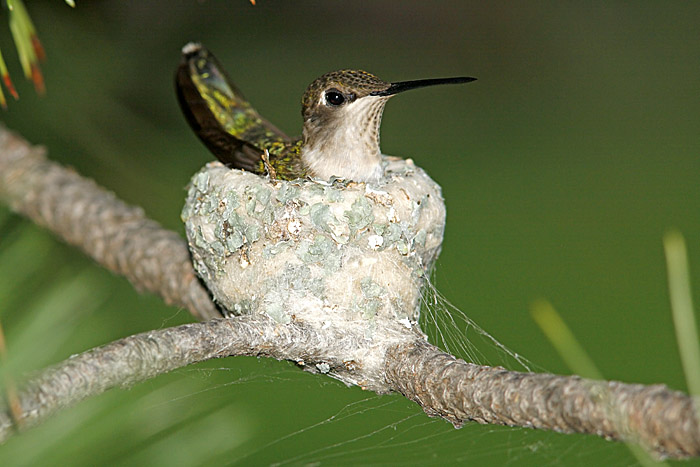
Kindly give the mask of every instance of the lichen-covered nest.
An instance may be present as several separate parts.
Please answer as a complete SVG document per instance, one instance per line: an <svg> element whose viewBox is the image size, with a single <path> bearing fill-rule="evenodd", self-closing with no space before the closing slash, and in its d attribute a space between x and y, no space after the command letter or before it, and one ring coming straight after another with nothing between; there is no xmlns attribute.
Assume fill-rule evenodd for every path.
<svg viewBox="0 0 700 467"><path fill-rule="evenodd" d="M386 319L410 328L418 321L421 287L440 250L444 230L445 210L440 188L424 171L408 160L385 157L386 175L379 183L357 183L338 180L326 182L308 180L280 181L228 168L217 162L210 163L193 177L182 216L196 269L219 304L230 314L264 313L281 323L297 320L327 325L341 321L361 324L368 336Z"/></svg>

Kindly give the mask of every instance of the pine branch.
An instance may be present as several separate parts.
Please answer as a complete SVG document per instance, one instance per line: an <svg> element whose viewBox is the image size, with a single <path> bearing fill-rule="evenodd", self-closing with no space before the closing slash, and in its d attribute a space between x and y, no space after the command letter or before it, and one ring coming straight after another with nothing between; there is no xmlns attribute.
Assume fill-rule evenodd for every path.
<svg viewBox="0 0 700 467"><path fill-rule="evenodd" d="M692 398L661 385L649 386L586 380L580 378L516 372L466 363L428 344L419 333L392 327L383 330L392 336L384 345L368 349L364 340L333 327L325 330L297 322L282 324L264 316L249 315L165 329L132 336L70 358L30 379L19 392L23 416L18 427L33 426L55 411L116 386L129 385L198 361L234 355L256 355L294 361L308 370L325 373L346 381L380 381L371 388L380 392L397 391L419 404L431 416L440 416L459 426L468 421L555 430L567 433L590 433L609 439L639 442L660 456L681 457L700 456L700 435ZM140 209L128 206L89 180L44 159L43 152L0 127L0 199L71 244L76 245L108 269L126 276L136 287L160 294L167 302L188 308L198 318L212 318L219 313L195 277L184 240L145 217ZM14 422L6 407L0 414L0 441L12 435ZM345 356L371 352L375 367L359 365Z"/></svg>
<svg viewBox="0 0 700 467"><path fill-rule="evenodd" d="M309 330L299 326L278 326L269 318L218 319L154 331L131 336L71 357L65 361L41 371L39 375L27 381L18 396L21 417L15 421L15 414L5 407L0 414L0 443L10 437L18 427L23 430L37 424L59 410L115 387L127 387L136 383L193 363L228 356L262 356L285 360L292 359L308 350L308 343L322 341Z"/></svg>
<svg viewBox="0 0 700 467"><path fill-rule="evenodd" d="M24 215L37 224L50 230L64 241L79 248L107 269L125 277L139 290L145 290L160 295L166 303L186 308L198 319L209 319L221 316L193 272L187 246L180 236L163 228L156 222L147 218L141 208L128 205L111 193L73 171L47 160L41 147L32 146L3 127L0 130L0 198L15 211Z"/></svg>
<svg viewBox="0 0 700 467"><path fill-rule="evenodd" d="M563 433L581 433L594 434L610 440L635 442L661 457L683 458L700 456L700 432L693 398L662 385L627 384L615 381L598 381L572 376L562 376L543 373L525 373L510 371L503 368L474 365L455 358L425 342L398 345L387 353L387 377L394 389L422 406L429 415L445 418L458 427L467 421L552 430Z"/></svg>

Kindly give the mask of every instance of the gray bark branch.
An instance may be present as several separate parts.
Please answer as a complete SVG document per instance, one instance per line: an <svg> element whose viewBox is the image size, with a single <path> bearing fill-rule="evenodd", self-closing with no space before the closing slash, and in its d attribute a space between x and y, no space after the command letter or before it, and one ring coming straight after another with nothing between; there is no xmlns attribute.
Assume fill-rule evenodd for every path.
<svg viewBox="0 0 700 467"><path fill-rule="evenodd" d="M467 421L544 429L565 433L585 433L598 435L607 439L636 442L662 457L687 457L700 455L700 434L696 406L691 397L662 385L649 386L611 381L596 381L573 376L516 372L497 367L480 366L464 362L424 342L399 345L387 352L386 375L394 389L422 406L428 415L446 418L458 427Z"/></svg>
<svg viewBox="0 0 700 467"><path fill-rule="evenodd" d="M22 417L15 421L10 411L5 408L0 414L0 442L4 441L14 433L16 421L22 429L36 425L55 412L114 387L126 387L136 383L196 362L229 356L262 356L275 358L279 360L296 360L299 355L307 355L309 359L318 359L323 349L314 349L311 343L324 341L310 329L294 325L281 326L264 317L257 318L247 317L219 319L148 332L128 337L74 356L42 371L25 383L18 397Z"/></svg>
<svg viewBox="0 0 700 467"><path fill-rule="evenodd" d="M113 194L71 170L47 160L43 148L30 145L3 127L0 131L0 198L14 210L51 231L64 241L79 248L107 269L124 276L139 290L145 290L160 295L166 303L186 308L198 319L209 319L221 316L193 272L187 246L180 236L163 228L156 222L146 217L142 209L124 203Z"/></svg>
<svg viewBox="0 0 700 467"><path fill-rule="evenodd" d="M386 350L384 371L388 386L419 404L430 416L440 416L459 426L468 421L593 434L609 439L639 442L661 456L679 457L700 456L700 436L695 406L691 397L662 386L647 386L587 380L575 377L513 372L504 369L468 364L416 338L415 342L396 345ZM73 172L45 159L42 151L0 127L0 199L72 245L76 245L108 269L127 277L137 288L159 294L168 303L183 307L202 320L220 315L195 276L184 240L145 217L141 209L126 205L110 193ZM23 416L19 426L32 426L58 410L113 387L129 385L198 361L234 355L255 355L295 361L313 371L317 362L330 368L347 366L347 362L327 351L328 342L343 341L344 335L321 335L314 329L295 323L281 325L263 317L245 316L227 320L220 319L140 334L86 352L47 369L25 383L19 394ZM11 435L16 428L7 407L0 412L0 441Z"/></svg>

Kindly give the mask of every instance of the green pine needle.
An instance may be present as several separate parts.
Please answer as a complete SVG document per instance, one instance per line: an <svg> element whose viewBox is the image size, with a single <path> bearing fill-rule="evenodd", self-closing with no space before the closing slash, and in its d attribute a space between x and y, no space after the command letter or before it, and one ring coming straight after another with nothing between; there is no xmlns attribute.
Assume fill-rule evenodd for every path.
<svg viewBox="0 0 700 467"><path fill-rule="evenodd" d="M689 392L697 398L700 397L700 345L692 300L686 245L683 237L678 231L670 231L665 235L663 240L668 272L669 294L680 355L686 378Z"/></svg>

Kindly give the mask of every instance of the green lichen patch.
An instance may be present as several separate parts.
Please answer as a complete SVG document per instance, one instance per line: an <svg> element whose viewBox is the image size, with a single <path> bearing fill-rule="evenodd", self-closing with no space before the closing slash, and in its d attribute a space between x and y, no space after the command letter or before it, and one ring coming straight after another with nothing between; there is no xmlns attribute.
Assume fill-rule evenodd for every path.
<svg viewBox="0 0 700 467"><path fill-rule="evenodd" d="M229 218L234 211L240 206L240 203L238 195L235 191L227 191L221 199L220 206L222 207L221 212L221 216L225 219Z"/></svg>
<svg viewBox="0 0 700 467"><path fill-rule="evenodd" d="M378 284L369 277L363 277L360 282L360 289L362 293L362 299L356 302L356 309L361 312L363 319L372 322L376 317L379 311L382 307L384 303L384 298L387 293L386 289Z"/></svg>
<svg viewBox="0 0 700 467"><path fill-rule="evenodd" d="M314 263L320 265L329 272L335 271L340 268L341 258L341 254L336 243L330 237L323 235L317 235L311 240L305 239L300 242L296 250L296 256L305 263L310 264Z"/></svg>
<svg viewBox="0 0 700 467"><path fill-rule="evenodd" d="M360 196L355 200L351 206L351 209L345 211L344 215L348 223L349 228L352 235L368 226L374 221L374 217L372 207L369 202L364 196Z"/></svg>
<svg viewBox="0 0 700 467"><path fill-rule="evenodd" d="M199 171L193 178L191 182L195 189L202 193L204 193L208 191L210 177L208 171Z"/></svg>
<svg viewBox="0 0 700 467"><path fill-rule="evenodd" d="M285 268L282 273L277 279L277 285L287 290L299 293L303 295L310 293L319 298L324 298L326 289L324 279L313 274L311 268L306 265L298 265L288 264Z"/></svg>
<svg viewBox="0 0 700 467"><path fill-rule="evenodd" d="M252 216L256 214L259 214L269 207L269 202L272 192L269 188L261 184L249 185L245 187L243 194L245 201L247 214Z"/></svg>
<svg viewBox="0 0 700 467"><path fill-rule="evenodd" d="M265 281L266 290L271 291L264 296L262 304L262 310L278 322L285 323L291 322L290 305L294 303L308 303L310 296L318 298L320 303L325 296L326 290L324 279L314 275L310 267L306 265L287 264L281 272Z"/></svg>
<svg viewBox="0 0 700 467"><path fill-rule="evenodd" d="M280 189L276 190L275 197L276 200L283 204L285 204L290 201L293 201L299 198L301 191L299 187L293 183L289 182L281 183Z"/></svg>
<svg viewBox="0 0 700 467"><path fill-rule="evenodd" d="M324 187L323 196L324 200L331 203L336 203L344 201L343 191L339 190L334 187Z"/></svg>
<svg viewBox="0 0 700 467"><path fill-rule="evenodd" d="M425 229L420 229L416 234L413 239L413 248L416 248L418 246L422 248L425 247L426 237L427 239L427 233Z"/></svg>
<svg viewBox="0 0 700 467"><path fill-rule="evenodd" d="M314 227L322 232L330 234L333 239L340 244L344 244L348 242L350 234L350 230L345 222L339 221L332 212L328 204L321 203L317 203L310 206L308 213Z"/></svg>
<svg viewBox="0 0 700 467"><path fill-rule="evenodd" d="M229 255L240 248L246 243L250 244L257 241L260 237L260 228L256 223L250 222L246 222L246 218L234 210L230 212L229 218L223 219L219 218L216 224L215 236L220 239L227 245Z"/></svg>
<svg viewBox="0 0 700 467"><path fill-rule="evenodd" d="M382 232L382 235L384 239L384 246L387 248L393 245L401 239L403 233L400 225L396 223L389 223L386 227Z"/></svg>
<svg viewBox="0 0 700 467"><path fill-rule="evenodd" d="M409 254L410 250L409 246L407 242L403 240L399 240L395 242L395 246L397 250L400 254L405 256Z"/></svg>
<svg viewBox="0 0 700 467"><path fill-rule="evenodd" d="M291 322L291 317L285 310L287 304L287 300L281 290L270 290L266 295L263 301L263 309L266 314L280 324L286 324Z"/></svg>
<svg viewBox="0 0 700 467"><path fill-rule="evenodd" d="M337 223L335 216L331 213L330 208L327 204L317 203L310 206L309 213L312 222L315 227L323 232L330 233L331 229L328 223Z"/></svg>
<svg viewBox="0 0 700 467"><path fill-rule="evenodd" d="M263 249L263 259L269 259L281 253L286 251L290 246L290 242L286 241L281 241L271 245L266 245Z"/></svg>

